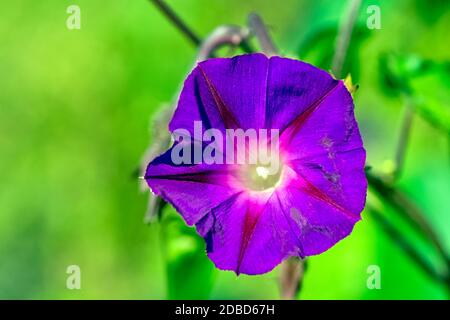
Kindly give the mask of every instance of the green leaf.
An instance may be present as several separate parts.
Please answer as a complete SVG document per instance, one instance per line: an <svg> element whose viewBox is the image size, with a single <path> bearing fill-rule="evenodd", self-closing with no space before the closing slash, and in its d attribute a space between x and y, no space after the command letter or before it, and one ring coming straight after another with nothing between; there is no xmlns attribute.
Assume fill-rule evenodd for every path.
<svg viewBox="0 0 450 320"><path fill-rule="evenodd" d="M382 56L380 60L380 65L383 85L386 91L395 94L405 94L410 98L413 105L421 116L434 126L450 134L450 93L448 89L450 86L450 62L440 63L433 61L423 59L416 55L400 55L388 54Z"/></svg>
<svg viewBox="0 0 450 320"><path fill-rule="evenodd" d="M298 54L301 59L325 70L329 70L331 67L334 53L335 45L338 29L335 25L331 25L316 29L311 33L305 37L298 50ZM354 79L359 79L359 68L360 60L359 53L364 40L368 37L369 33L368 29L364 26L356 26L352 33L352 38L348 50L346 59L343 66L342 75L346 75L350 73Z"/></svg>
<svg viewBox="0 0 450 320"><path fill-rule="evenodd" d="M384 54L380 56L380 69L381 81L386 91L391 94L409 93L410 89L408 84L410 78L418 75L425 71L430 66L429 62L422 59L416 55L406 55Z"/></svg>
<svg viewBox="0 0 450 320"><path fill-rule="evenodd" d="M161 220L167 267L168 299L208 299L215 280L216 270L213 264L208 258L205 251L205 244L203 239L196 233L194 228L188 227L185 223L172 207L168 207L165 211L162 222Z"/></svg>
<svg viewBox="0 0 450 320"><path fill-rule="evenodd" d="M434 126L450 134L450 63L444 64L435 64L419 75L412 77L409 83L413 104L420 115L428 121Z"/></svg>

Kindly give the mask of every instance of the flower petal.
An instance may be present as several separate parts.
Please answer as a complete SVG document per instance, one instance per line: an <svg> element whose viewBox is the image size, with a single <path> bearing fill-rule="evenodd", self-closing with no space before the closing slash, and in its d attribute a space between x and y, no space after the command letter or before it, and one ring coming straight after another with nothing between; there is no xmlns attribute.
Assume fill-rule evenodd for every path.
<svg viewBox="0 0 450 320"><path fill-rule="evenodd" d="M350 94L344 85L342 81L339 81L320 103L314 106L305 116L297 118L297 120L284 130L280 137L281 147L283 149L286 160L304 158L317 155L326 155L332 159L337 153L362 148L362 140L357 125L354 114L354 105Z"/></svg>
<svg viewBox="0 0 450 320"><path fill-rule="evenodd" d="M145 178L149 186L155 194L172 204L183 217L189 226L196 223L213 208L229 198L238 191L232 185L233 175L229 174L230 166L214 164L210 165L204 164L182 165L174 164L171 158L171 154L173 147L166 152L152 161L147 168Z"/></svg>
<svg viewBox="0 0 450 320"><path fill-rule="evenodd" d="M169 126L170 131L180 128L187 129L193 133L193 121L203 121L205 129L214 128L223 130L227 128L257 129L263 125L266 103L266 90L269 59L262 54L249 54L235 57L230 59L226 58L214 58L200 63L187 78L179 100L177 109Z"/></svg>
<svg viewBox="0 0 450 320"><path fill-rule="evenodd" d="M348 211L352 213L355 217L363 210L365 203L367 185L367 181L364 173L365 153L363 147L345 152L336 152L331 159L327 154L314 156L306 159L291 160L290 165L299 176L300 182L310 194L315 194L318 199L320 196L315 190L319 190L334 202L344 204Z"/></svg>
<svg viewBox="0 0 450 320"><path fill-rule="evenodd" d="M341 81L334 90L323 100L300 126L286 128L281 137L281 144L284 151L284 161L305 181L316 187L329 197L340 203L345 203L349 210L357 214L364 208L366 195L367 183L364 172L365 158L365 152L362 141L353 112L354 107L351 96Z"/></svg>
<svg viewBox="0 0 450 320"><path fill-rule="evenodd" d="M296 233L301 244L302 254L306 256L319 254L325 251L350 234L354 225L359 219L359 215L353 215L347 208L328 197L317 188L313 192L310 188L315 188L310 186L306 187L293 186L291 185L282 192L278 192L281 196L284 211L289 213L289 219L292 230Z"/></svg>
<svg viewBox="0 0 450 320"><path fill-rule="evenodd" d="M208 256L220 270L232 270L239 274L260 274L270 271L284 259L291 255L302 256L297 235L291 228L289 220L283 215L277 193L272 193L261 196L250 196L243 192L231 198L218 207L213 209L210 215L205 216L197 225L197 230L206 239Z"/></svg>
<svg viewBox="0 0 450 320"><path fill-rule="evenodd" d="M270 60L268 76L266 123L266 128L273 128L282 131L304 114L307 110L321 101L337 84L337 80L335 80L326 72L304 62L273 56Z"/></svg>

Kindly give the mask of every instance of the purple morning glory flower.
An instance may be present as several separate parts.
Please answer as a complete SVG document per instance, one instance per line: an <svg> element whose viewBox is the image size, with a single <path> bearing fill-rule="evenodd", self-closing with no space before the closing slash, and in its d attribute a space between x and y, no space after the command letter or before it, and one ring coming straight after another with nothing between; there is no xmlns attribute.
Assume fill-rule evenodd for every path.
<svg viewBox="0 0 450 320"><path fill-rule="evenodd" d="M152 191L173 205L189 225L195 225L198 233L206 240L208 256L218 268L248 274L259 274L268 272L289 256L305 257L322 253L350 234L364 207L367 187L364 171L365 151L355 118L352 98L342 81L333 79L328 73L303 62L274 56L269 58L262 54L249 54L230 58L216 58L199 63L186 80L175 112L168 128L172 133L182 128L185 137L191 135L192 139L176 136L174 145L165 153L153 160L148 166L145 178ZM216 151L210 153L210 158L231 153L225 146L228 129L277 130L279 139L279 165L273 173L264 165L206 161L205 159L195 159L195 150L206 150L209 141L198 141L212 128L223 135ZM181 163L173 157L175 148L193 151L183 155L184 159L193 160ZM264 142L272 146L272 138L268 137ZM256 151L247 147L246 156ZM214 138L220 140L220 134Z"/></svg>

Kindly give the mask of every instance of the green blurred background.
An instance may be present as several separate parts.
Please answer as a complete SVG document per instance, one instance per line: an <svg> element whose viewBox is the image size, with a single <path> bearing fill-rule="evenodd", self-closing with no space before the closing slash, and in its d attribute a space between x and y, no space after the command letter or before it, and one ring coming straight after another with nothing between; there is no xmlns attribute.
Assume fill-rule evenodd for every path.
<svg viewBox="0 0 450 320"><path fill-rule="evenodd" d="M145 225L143 221L148 195L139 191L139 180L133 174L149 142L151 119L173 100L196 56L196 49L147 0L79 1L17 1L3 2L0 17L0 299L141 299L196 298L279 299L278 270L259 276L236 276L232 273L215 270L204 253L204 243L170 208L166 209L161 222ZM404 169L398 185L426 214L448 251L450 247L450 218L449 113L450 9L447 1L363 1L344 71L352 73L353 80L361 86L355 96L356 113L368 153L368 163L379 172L390 172L403 112L404 99L393 84L386 67L390 65L402 82L415 75L413 96L423 102L425 117L415 116ZM350 236L322 255L310 257L300 299L448 299L446 287L432 280L396 246L366 211ZM245 25L248 13L257 11L269 26L281 54L302 59L328 70L338 25L347 7L347 1L167 0L189 25L203 37L219 24ZM73 264L81 267L81 290L67 290L66 285L66 267ZM366 28L368 4L380 5L382 29L373 31ZM67 7L75 3L81 7L81 30L66 29ZM367 267L374 264L381 267L381 290L369 290L366 285ZM404 225L403 230L433 263L440 264L432 251ZM388 218L394 214L380 200L369 194L369 200L381 207ZM424 75L417 66L422 60L432 65Z"/></svg>

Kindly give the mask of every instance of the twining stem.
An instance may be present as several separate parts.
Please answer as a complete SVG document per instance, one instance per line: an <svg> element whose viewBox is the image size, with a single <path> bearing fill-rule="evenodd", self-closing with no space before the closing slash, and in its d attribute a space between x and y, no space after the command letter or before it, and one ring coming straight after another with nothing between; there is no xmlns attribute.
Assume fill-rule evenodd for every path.
<svg viewBox="0 0 450 320"><path fill-rule="evenodd" d="M332 64L332 72L336 78L340 78L344 62L346 57L354 26L358 16L359 9L361 4L361 0L351 0L349 6L349 10L348 14L345 18L341 24L337 38L336 37L335 51Z"/></svg>
<svg viewBox="0 0 450 320"><path fill-rule="evenodd" d="M185 22L179 18L179 16L162 0L150 0L176 27L196 46L199 46L201 42L201 38L193 32L191 28L189 28Z"/></svg>
<svg viewBox="0 0 450 320"><path fill-rule="evenodd" d="M383 180L372 173L368 170L366 173L370 187L384 200L404 219L427 240L434 246L444 262L447 270L448 275L450 272L450 260L442 243L432 227L418 207L408 199L405 195L395 188L388 185Z"/></svg>
<svg viewBox="0 0 450 320"><path fill-rule="evenodd" d="M262 51L269 57L277 54L277 50L278 51L269 35L268 31L262 19L258 14L254 13L250 13L248 17L248 25L250 30L259 42Z"/></svg>
<svg viewBox="0 0 450 320"><path fill-rule="evenodd" d="M282 299L287 300L292 300L296 299L302 287L303 279L306 269L306 261L296 257L292 257L282 262L281 269L279 278L280 294Z"/></svg>
<svg viewBox="0 0 450 320"><path fill-rule="evenodd" d="M249 31L247 29L232 25L222 25L213 30L208 37L204 40L199 48L197 59L197 61L202 61L207 59L213 56L215 51L219 48L224 45L230 45L234 47L239 46L243 47L243 43L245 43L246 50L251 50L246 42L249 35Z"/></svg>
<svg viewBox="0 0 450 320"><path fill-rule="evenodd" d="M398 230L398 229L377 210L374 208L369 206L368 208L371 215L378 223L389 237L420 267L423 270L432 278L437 281L442 283L443 281L448 287L448 273L443 274L439 272L430 264L428 260L421 255L414 247Z"/></svg>
<svg viewBox="0 0 450 320"><path fill-rule="evenodd" d="M188 38L195 47L201 46L203 41L192 29L188 27L186 23L176 14L174 10L169 7L163 0L150 0L183 34ZM244 52L248 53L253 51L246 38L242 38L238 44ZM214 53L215 52L211 51L208 57L214 57ZM229 44L233 44L234 40Z"/></svg>
<svg viewBox="0 0 450 320"><path fill-rule="evenodd" d="M406 101L404 108L404 111L399 139L397 145L395 157L395 166L394 177L395 179L400 176L403 169L404 161L405 156L410 134L414 112L412 104L409 97L405 97Z"/></svg>

